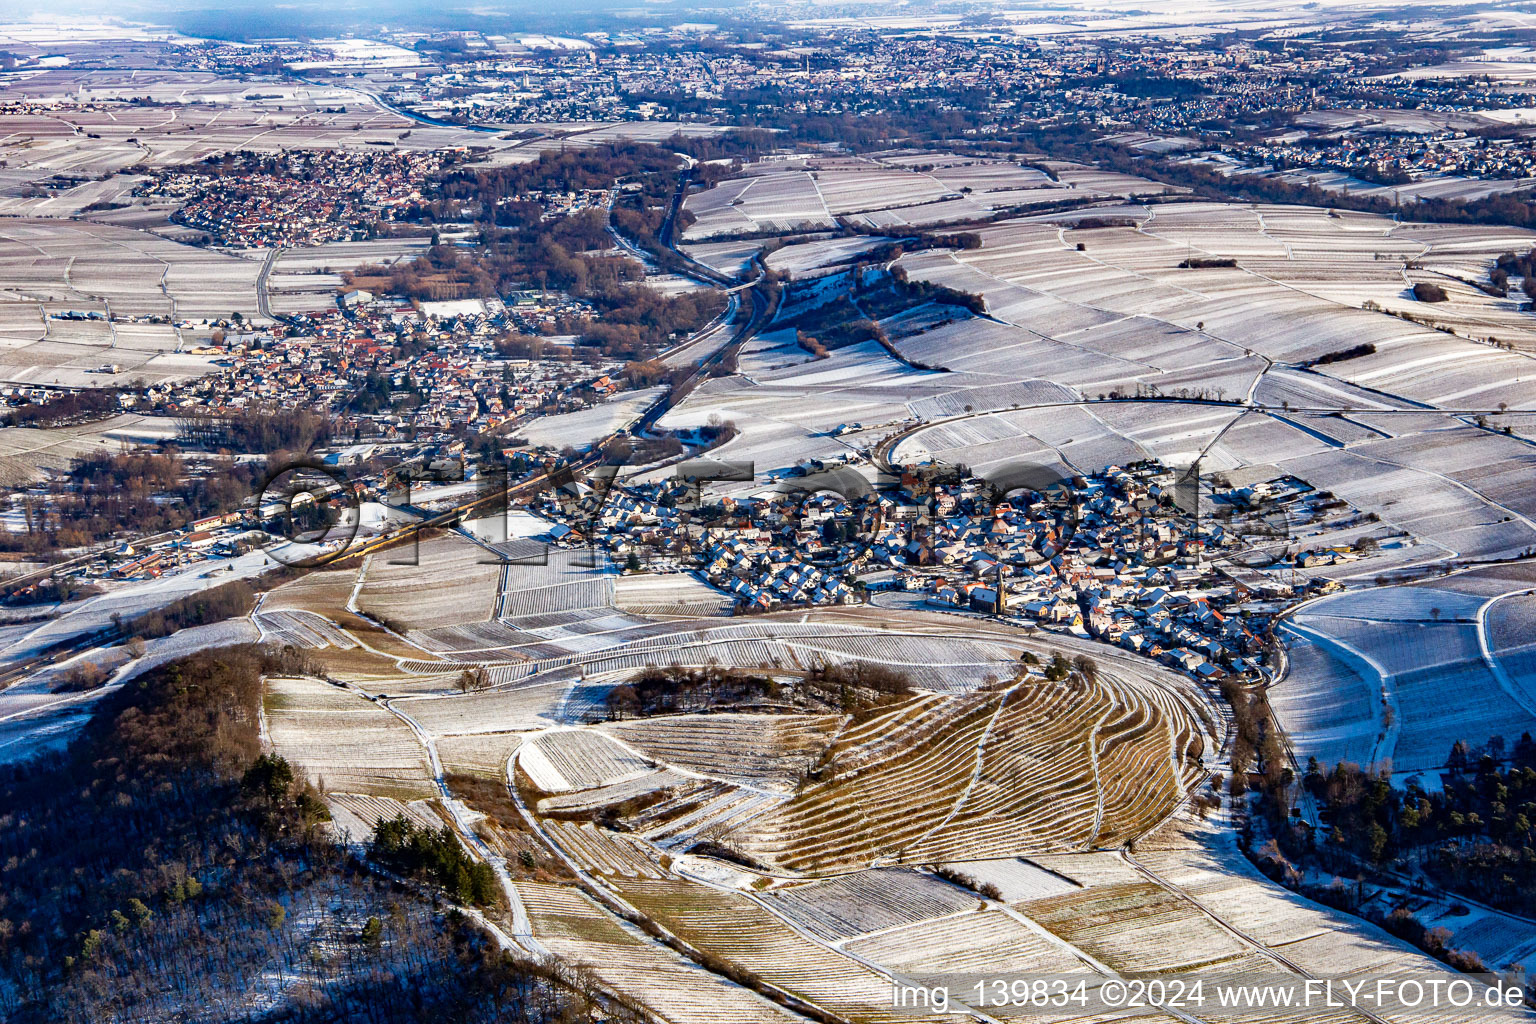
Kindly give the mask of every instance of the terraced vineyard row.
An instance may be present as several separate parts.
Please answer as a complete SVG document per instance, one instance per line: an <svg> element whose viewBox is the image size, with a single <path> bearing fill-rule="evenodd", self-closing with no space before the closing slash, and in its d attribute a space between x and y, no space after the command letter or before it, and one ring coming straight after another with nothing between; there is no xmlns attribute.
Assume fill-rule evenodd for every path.
<svg viewBox="0 0 1536 1024"><path fill-rule="evenodd" d="M611 727L614 733L654 758L681 767L722 778L788 787L796 783L828 744L839 720L833 716L725 714L672 716L622 723Z"/></svg>
<svg viewBox="0 0 1536 1024"><path fill-rule="evenodd" d="M535 785L546 792L563 792L604 786L650 770L652 765L599 732L567 730L543 734L520 748L518 763Z"/></svg>
<svg viewBox="0 0 1536 1024"><path fill-rule="evenodd" d="M446 735L501 732L513 730L530 730L551 724L565 691L561 684L533 685L479 693L415 699L402 702L402 707L429 732L439 736Z"/></svg>
<svg viewBox="0 0 1536 1024"><path fill-rule="evenodd" d="M1092 823L1100 796L1093 765L1093 750L1103 735L1115 735L1098 724L1113 697L1096 686L1031 682L1017 689L999 715L981 757L975 784L952 817L903 853L906 860L943 861L961 856L984 857L1080 847L1093 842Z"/></svg>
<svg viewBox="0 0 1536 1024"><path fill-rule="evenodd" d="M765 896L779 912L822 939L833 941L977 909L979 899L973 894L930 875L906 869L879 869L778 889Z"/></svg>
<svg viewBox="0 0 1536 1024"><path fill-rule="evenodd" d="M588 871L595 874L630 877L663 878L664 874L648 855L649 847L629 837L600 828L591 823L551 822L544 827L560 846Z"/></svg>
<svg viewBox="0 0 1536 1024"><path fill-rule="evenodd" d="M331 621L316 613L302 610L264 609L252 615L265 641L307 649L321 649L327 647L342 649L353 649L359 646L354 638Z"/></svg>
<svg viewBox="0 0 1536 1024"><path fill-rule="evenodd" d="M1080 892L1051 897L1026 903L1021 908L1032 920L1122 972L1163 972L1212 968L1244 957L1249 950L1207 918L1189 901L1145 881L1139 881L1091 888Z"/></svg>
<svg viewBox="0 0 1536 1024"><path fill-rule="evenodd" d="M540 814L548 815L589 813L593 811L662 790L669 790L698 784L695 780L670 769L658 769L637 777L599 787L546 797L539 800L537 809Z"/></svg>
<svg viewBox="0 0 1536 1024"><path fill-rule="evenodd" d="M421 542L419 549L369 556L355 606L380 620L420 629L491 618L500 574L499 566L487 563L487 552L463 537L447 536Z"/></svg>
<svg viewBox="0 0 1536 1024"><path fill-rule="evenodd" d="M704 783L695 788L686 789L675 796L644 811L629 822L650 841L662 847L683 849L702 840L719 842L732 829L768 812L782 799L769 794L718 783Z"/></svg>
<svg viewBox="0 0 1536 1024"><path fill-rule="evenodd" d="M1096 683L1030 680L1011 689L946 698L922 696L853 728L840 738L828 772L771 814L730 835L730 842L751 857L789 869L826 871L886 861L922 863L1119 845L1155 824L1178 802L1188 777L1182 758L1200 732L1180 703L1150 690Z"/></svg>
<svg viewBox="0 0 1536 1024"><path fill-rule="evenodd" d="M522 589L503 591L499 596L496 609L497 617L508 617L559 612L577 609L613 607L614 587L610 577Z"/></svg>
<svg viewBox="0 0 1536 1024"><path fill-rule="evenodd" d="M893 970L917 976L957 972L1019 971L1022 967L1032 973L1061 974L1085 971L1083 962L1041 936L1016 919L995 909L906 927L847 942L844 948Z"/></svg>
<svg viewBox="0 0 1536 1024"><path fill-rule="evenodd" d="M936 706L923 741L874 769L835 770L831 778L804 788L784 805L746 830L731 836L731 843L756 860L795 870L830 870L866 866L877 858L898 859L902 849L947 815L968 784L978 747L1001 698L997 694L949 699Z"/></svg>
<svg viewBox="0 0 1536 1024"><path fill-rule="evenodd" d="M355 843L365 843L372 834L375 826L381 820L389 820L401 815L417 825L435 830L443 828L444 820L432 811L429 801L419 800L406 803L391 798L339 793L327 795L326 802L333 815L332 827L338 834L347 836Z"/></svg>
<svg viewBox="0 0 1536 1024"><path fill-rule="evenodd" d="M450 658L444 661L406 660L399 663L404 672L426 676L441 676L454 679L467 668L482 667L486 673L488 681L493 685L503 685L528 679L539 672L541 665L551 668L563 666L536 662L516 662L510 663L490 661L466 660L460 661ZM568 659L562 659L562 664L569 664Z"/></svg>

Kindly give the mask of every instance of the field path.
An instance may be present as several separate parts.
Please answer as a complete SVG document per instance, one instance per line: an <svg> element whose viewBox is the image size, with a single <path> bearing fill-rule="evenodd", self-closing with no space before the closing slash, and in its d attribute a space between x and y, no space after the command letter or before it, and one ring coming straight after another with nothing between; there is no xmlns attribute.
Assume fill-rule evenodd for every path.
<svg viewBox="0 0 1536 1024"><path fill-rule="evenodd" d="M434 738L416 719L395 707L392 700L380 700L379 704L408 726L428 754L431 773L442 803L452 818L455 831L467 848L492 867L507 902L512 921L511 941L536 957L553 959L552 955L533 934L530 918L507 868L505 858L496 853L475 831L468 815L468 808L453 795L446 782Z"/></svg>
<svg viewBox="0 0 1536 1024"><path fill-rule="evenodd" d="M1096 720L1087 741L1090 763L1090 768L1095 788L1095 806L1087 847L1093 850L1102 829L1102 820L1104 809L1104 793L1100 778L1098 735L1104 723L1115 710L1115 703L1111 700L1105 712Z"/></svg>
<svg viewBox="0 0 1536 1024"><path fill-rule="evenodd" d="M1475 625L1477 638L1482 658L1500 685L1515 703L1532 715L1536 715L1536 709L1526 691L1515 683L1508 671L1492 649L1488 631L1488 615L1493 605L1506 598L1536 593L1536 588L1527 588L1493 596L1480 605L1475 614Z"/></svg>

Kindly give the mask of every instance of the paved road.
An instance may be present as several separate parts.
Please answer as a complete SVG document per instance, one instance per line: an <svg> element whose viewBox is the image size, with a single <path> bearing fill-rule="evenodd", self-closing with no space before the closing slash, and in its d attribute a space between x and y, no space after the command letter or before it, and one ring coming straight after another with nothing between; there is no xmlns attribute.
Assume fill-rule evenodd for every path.
<svg viewBox="0 0 1536 1024"><path fill-rule="evenodd" d="M271 319L271 315L267 282L271 272L283 250L281 246L269 250L258 274L255 284L257 310L261 316Z"/></svg>

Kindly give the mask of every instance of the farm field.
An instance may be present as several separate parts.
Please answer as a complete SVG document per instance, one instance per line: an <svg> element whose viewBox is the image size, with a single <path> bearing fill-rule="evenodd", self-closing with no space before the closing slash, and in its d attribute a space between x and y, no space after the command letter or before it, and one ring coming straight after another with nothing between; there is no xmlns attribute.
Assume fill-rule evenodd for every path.
<svg viewBox="0 0 1536 1024"><path fill-rule="evenodd" d="M690 943L852 1020L887 1021L890 1003L873 1001L873 987L892 977L921 982L991 974L1077 975L1093 986L1109 977L1196 969L1229 979L1351 977L1387 971L1422 979L1445 977L1445 969L1374 928L1299 899L1261 878L1210 824L1181 816L1142 840L1134 857L1109 852L1048 857L1052 870L1034 866L1035 881L1048 874L1060 892L1030 891L1024 898L989 901L934 877L898 869L882 869L751 893L694 874L695 857L680 860L681 877L618 853L623 835L603 839L590 825L549 825L550 834L573 855L605 861L588 866L631 905ZM1344 1010L1303 1016L1274 1011L1205 1010L1188 1018L1201 1022L1355 1021L1367 1019ZM1174 1019L1135 1013L1092 1017L1094 1021ZM1419 1018L1385 1011L1372 1019L1393 1022ZM1007 1019L1052 1019L1008 1012ZM1474 1018L1454 1013L1443 1018L1458 1022Z"/></svg>
<svg viewBox="0 0 1536 1024"><path fill-rule="evenodd" d="M725 274L736 276L750 266L753 258L761 247L758 242L751 240L718 242L690 242L680 246L680 250L696 261Z"/></svg>
<svg viewBox="0 0 1536 1024"><path fill-rule="evenodd" d="M511 563L502 567L495 613L498 617L519 621L534 628L557 625L540 617L552 615L562 616L559 625L580 624L602 617L594 614L572 614L594 609L611 610L615 602L616 577L600 551L595 557L591 550L549 549L542 555L523 561L520 548L513 551ZM634 622L620 618L614 624Z"/></svg>
<svg viewBox="0 0 1536 1024"><path fill-rule="evenodd" d="M499 781L505 779L508 761L524 738L523 734L516 732L497 732L435 737L435 746L445 772L475 775ZM410 713L414 712L422 705L418 700L398 703L398 709Z"/></svg>
<svg viewBox="0 0 1536 1024"><path fill-rule="evenodd" d="M866 871L774 890L763 897L777 912L823 941L838 942L857 936L978 910L980 904L975 894L933 876L905 869L884 869Z"/></svg>
<svg viewBox="0 0 1536 1024"><path fill-rule="evenodd" d="M943 935L971 936L1003 965L1010 954L1041 953L1040 935L958 885L887 862L871 871L776 887L759 897L723 891L668 870L666 852L682 871L720 872L719 863L686 851L703 837L759 858L795 824L815 831L801 858L784 856L784 866L817 871L842 864L859 868L898 843L893 859L918 863L950 859L952 870L1005 887L1005 899L1052 898L1098 884L1103 872L1059 863L1068 851L1116 845L1156 824L1193 777L1177 764L1209 739L1182 699L1154 685L1129 683L1121 666L1106 659L1095 692L1073 694L1055 684L1033 683L1010 689L931 692L851 724L838 716L723 714L674 716L591 727L554 726L581 687L565 668L540 669L527 681L481 693L397 699L391 703L433 738L444 770L504 779L509 758L536 791L543 830L576 863L668 926L769 980L861 1020L890 1020L881 958L912 968L897 939L935 930L919 947L938 965ZM851 611L801 622L781 617L750 624L631 623L623 627L663 652L683 638L704 656L756 638L809 650L912 660L974 657L1008 635L924 614L911 619L929 625L930 637L870 629L864 615ZM527 906L536 936L547 948L602 957L600 973L633 959L660 970L657 951L569 890L535 890ZM305 771L323 772L333 792L359 790L373 801L343 810L359 820L387 805L376 800L430 796L427 785L412 794L329 782L334 774L366 772L369 765L344 750ZM281 605L322 607L347 587L346 574L332 572L306 589L290 588ZM380 716L386 710L324 683L309 682L302 696L318 712L339 700ZM830 741L831 786L800 786L797 765L820 757ZM269 710L269 725L280 750L293 748L296 715ZM625 802L635 802L620 833L581 818ZM1022 847L1061 851L1036 863L974 858L1015 855ZM386 721L419 764L424 753L399 718ZM321 718L310 723L312 749L336 742ZM1079 833L1051 832L1051 821L1087 822ZM581 657L611 672L612 655L597 651ZM370 741L368 758L380 758L386 744ZM763 660L761 649L741 656L745 665ZM924 653L900 654L903 645L927 645ZM1083 963L1067 954L1063 968Z"/></svg>
<svg viewBox="0 0 1536 1024"><path fill-rule="evenodd" d="M1536 697L1536 633L1533 629L1532 617L1536 615L1536 598L1529 594L1511 594L1497 600L1487 611L1487 629L1489 642L1496 661L1495 672L1514 689L1521 703Z"/></svg>
<svg viewBox="0 0 1536 1024"><path fill-rule="evenodd" d="M772 270L792 276L804 276L824 267L857 259L862 253L893 240L882 236L852 236L831 238L787 245L766 257L765 264Z"/></svg>
<svg viewBox="0 0 1536 1024"><path fill-rule="evenodd" d="M361 575L362 583L356 597L356 607L388 624L395 623L404 628L428 629L452 624L488 620L493 614L502 572L493 553L466 538L450 535L421 542L417 551L408 546L370 557Z"/></svg>
<svg viewBox="0 0 1536 1024"><path fill-rule="evenodd" d="M636 930L624 927L574 888L522 881L516 885L540 944L564 959L589 968L600 980L633 997L670 1024L702 1024L717 1021L727 1024L780 1024L798 1019L767 1000L730 983L648 941Z"/></svg>
<svg viewBox="0 0 1536 1024"><path fill-rule="evenodd" d="M352 843L365 844L380 820L390 820L402 815L413 824L437 830L443 827L444 819L433 811L431 800L418 800L403 802L393 798L346 794L333 794L328 797L327 804L332 814L331 830L339 836Z"/></svg>
<svg viewBox="0 0 1536 1024"><path fill-rule="evenodd" d="M142 423L153 422L133 414L126 413L93 423L49 429L22 427L0 427L0 484L14 488L43 480L46 473L67 470L73 460L104 451L115 451L120 445L123 434L133 432Z"/></svg>
<svg viewBox="0 0 1536 1024"><path fill-rule="evenodd" d="M1232 839L1209 822L1186 816L1174 820L1139 845L1131 860L1142 877L1155 882L1163 895L1174 891L1251 952L1271 962L1260 969L1273 972L1275 963L1290 972L1333 977L1396 972L1422 978L1448 975L1450 970L1375 926L1298 897L1263 878L1240 852ZM1436 1018L1457 1021L1472 1019L1466 1010L1438 1009ZM1518 1012L1501 1019L1523 1019ZM1493 947L1485 947L1496 964ZM1525 942L1533 933L1527 928Z"/></svg>
<svg viewBox="0 0 1536 1024"><path fill-rule="evenodd" d="M207 358L180 351L198 343L191 333L169 325L62 319L61 314L163 315L178 321L229 315L235 309L255 310L255 266L234 258L180 244L141 231L98 224L10 218L0 225L0 377L12 383L51 384L85 388L109 386L118 374L131 374L152 383L198 377L214 368ZM107 363L119 367L117 373L97 372Z"/></svg>
<svg viewBox="0 0 1536 1024"><path fill-rule="evenodd" d="M518 751L518 764L534 785L545 792L556 793L607 786L648 772L652 765L600 733L593 731L556 731L545 733L523 744Z"/></svg>
<svg viewBox="0 0 1536 1024"><path fill-rule="evenodd" d="M0 262L5 266L3 296L11 302L22 301L62 304L68 308L103 309L108 302L116 312L127 314L169 314L179 318L226 316L234 309L254 310L257 265L231 256L176 243L142 231L82 221L20 218L7 220L0 228Z"/></svg>
<svg viewBox="0 0 1536 1024"><path fill-rule="evenodd" d="M357 694L315 678L268 678L263 708L273 749L286 758L314 784L326 792L361 794L407 800L426 798L434 795L426 754L408 726L382 707Z"/></svg>
<svg viewBox="0 0 1536 1024"><path fill-rule="evenodd" d="M498 734L535 729L553 724L569 683L548 683L517 686L513 688L451 696L415 697L399 701L400 707L431 734L440 737Z"/></svg>
<svg viewBox="0 0 1536 1024"><path fill-rule="evenodd" d="M1313 755L1327 765L1346 759L1367 765L1389 759L1402 777L1441 768L1458 739L1478 748L1495 734L1510 741L1536 728L1536 710L1525 620L1531 606L1522 593L1533 585L1523 567L1476 569L1421 585L1367 589L1318 600L1293 616L1285 629L1296 638L1289 677L1272 691L1274 706L1301 760Z"/></svg>
<svg viewBox="0 0 1536 1024"><path fill-rule="evenodd" d="M358 571L354 569L342 570L321 569L309 572L270 591L262 601L263 610L299 610L332 617L345 611L357 583Z"/></svg>
<svg viewBox="0 0 1536 1024"><path fill-rule="evenodd" d="M636 418L660 397L661 388L650 388L626 392L580 411L533 418L519 428L519 434L535 444L546 444L558 447L570 445L583 449L619 429Z"/></svg>
<svg viewBox="0 0 1536 1024"><path fill-rule="evenodd" d="M316 650L334 647L341 650L350 650L358 647L358 642L334 621L316 613L304 611L264 610L255 612L252 617L265 642L309 650Z"/></svg>
<svg viewBox="0 0 1536 1024"><path fill-rule="evenodd" d="M840 218L877 231L933 226L986 218L998 212L1069 200L1160 194L1171 190L1169 186L1128 175L1109 175L1064 163L1057 182L1038 170L1005 162L939 155L927 170L918 170L901 156L888 161L875 157L770 158L750 165L744 175L688 197L687 208L696 218L684 235L691 242L738 234L768 231L789 233L833 228ZM811 269L798 254L785 256L782 265L791 271Z"/></svg>
<svg viewBox="0 0 1536 1024"><path fill-rule="evenodd" d="M615 579L615 606L623 611L646 616L693 616L717 614L727 615L735 603L732 598L690 574L627 574Z"/></svg>
<svg viewBox="0 0 1536 1024"><path fill-rule="evenodd" d="M566 852L664 926L766 979L860 1021L889 1020L886 971L914 978L977 970L1079 973L1205 968L1223 970L1423 970L1421 956L1327 910L1308 909L1212 845L1227 841L1204 823L1174 823L1140 839L1134 862L1109 852L1041 855L1032 862L1017 860L951 860L948 868L999 888L1007 909L931 875L890 867L772 889L756 897L669 875L644 839L572 821L546 821L545 830ZM626 743L655 759L638 758L588 728L552 731L525 711L504 712L544 688L545 709L561 687L534 687L400 703L438 739L444 768L496 778L520 742L519 766L543 788L565 793L540 800L541 814L594 808L661 789L679 794L679 812L657 805L658 821L674 820L689 805L746 808L739 794L674 772L668 764L725 777L732 766L753 764L730 751L783 749L782 731L802 734L818 720L742 715L694 716L704 732L691 739L687 717L607 726ZM569 888L517 883L539 944L586 964L669 1018L691 1022L687 999L720 982L671 958ZM880 765L900 765L914 738L931 737L934 749L976 723L946 707L966 698L930 695L839 733L833 765L859 766L862 777L880 778ZM318 681L281 679L277 693L294 708L269 709L269 727L279 751L292 751L299 708L322 717L307 723L306 747L330 751L326 780L368 768L333 748L333 732L318 727L338 701L384 715L384 710ZM970 700L1002 741L978 757L980 784L1003 777L1009 751L1030 749L1014 734L1024 725L993 711L999 695L981 693ZM394 802L431 794L423 776L419 794L335 795L339 823L354 826L396 810L423 821L425 804ZM723 989L715 1019L757 1019L775 1012ZM758 805L746 830L797 804ZM943 817L906 800L905 815L930 821ZM984 830L959 839L971 852L987 848ZM417 759L422 752L398 720L387 718ZM955 789L907 782L890 792ZM1060 709L1042 708L1034 715L1061 722ZM375 764L383 745L372 739L365 747ZM762 782L771 771L739 772ZM743 828L722 835L734 842Z"/></svg>
<svg viewBox="0 0 1536 1024"><path fill-rule="evenodd" d="M872 936L848 940L841 948L906 978L938 980L947 976L989 976L1007 972L1047 975L1080 975L1092 984L1096 979L1085 961L1004 909L989 909L896 928Z"/></svg>
<svg viewBox="0 0 1536 1024"><path fill-rule="evenodd" d="M439 628L410 635L493 645L484 655L587 636L618 646L574 652L572 664L537 664L525 679L486 692L397 699L392 703L433 738L443 770L505 780L509 757L538 791L543 831L578 865L666 927L762 978L857 1021L912 1019L889 1010L889 975L918 979L974 970L1087 974L1200 969L1214 972L1432 970L1419 954L1330 911L1311 908L1254 875L1208 824L1182 819L1159 827L1197 775L1193 759L1216 743L1184 692L1137 658L1083 644L1103 660L1089 691L1034 680L1011 687L998 668L1041 644L994 624L915 613L850 608L736 624L706 619L665 623L600 608ZM571 727L569 706L583 687L599 687L642 663L713 658L733 648L740 665L760 664L771 649L804 662L814 656L870 657L913 665L975 663L978 675L929 680L926 692L873 718L716 713ZM338 831L357 841L379 817L402 813L421 824L438 824L425 751L405 723L374 702L317 679L270 679L266 723L275 748L328 790ZM779 1010L673 957L569 888L518 882L535 938L549 950L584 962L671 1021L699 1021L694 1000L714 991L710 1019L768 1020ZM1439 639L1399 653L1404 667L1440 649L1444 664L1468 660L1477 650L1463 635L1487 604L1493 647L1519 653L1527 575L1519 566L1480 569L1428 585L1375 591L1376 612ZM327 658L357 632L344 607L361 572L316 572L273 593L256 617L264 629L318 634ZM855 871L749 891L754 872L686 850L705 838L783 872ZM1303 621L1341 633L1353 622L1345 593L1304 611ZM1491 919L1467 940L1518 953L1528 937ZM999 892L994 901L910 866L935 863ZM831 742L827 784L802 784L797 768L819 757ZM636 800L621 832L581 818ZM579 664L604 674L583 682L571 671ZM1005 682L983 689L980 668ZM348 631L328 637L333 613Z"/></svg>
<svg viewBox="0 0 1536 1024"><path fill-rule="evenodd" d="M765 332L747 342L742 349L738 361L739 370L750 376L756 376L764 372L810 361L814 357L797 343L794 332L785 329Z"/></svg>
<svg viewBox="0 0 1536 1024"><path fill-rule="evenodd" d="M426 697L450 697L453 685L466 666L481 666L494 691L453 697L450 707L504 699L517 708L511 721L548 724L602 721L604 696L620 678L652 664L725 665L749 669L798 669L821 663L863 660L898 668L920 687L959 694L1016 672L1017 642L1004 637L952 638L942 628L901 635L862 622L806 622L778 619L750 623L667 614L653 620L609 607L615 577L586 564L588 552L551 550L548 564L503 566L504 610L558 608L394 634L336 604L350 591L346 573L333 573L308 590L286 585L260 616L269 629L293 628L293 643L302 638L324 665L367 692ZM494 712L488 724L448 731L482 732L534 726L507 724Z"/></svg>
<svg viewBox="0 0 1536 1024"><path fill-rule="evenodd" d="M683 916L700 883L669 878L656 852L706 834L767 863L806 872L879 864L873 871L774 888L742 916L718 934L722 954L780 967L858 1019L883 1020L853 978L866 962L915 977L980 965L1054 964L1069 972L1100 962L1117 971L1271 968L1270 951L1313 972L1339 961L1364 972L1386 965L1417 969L1418 955L1373 935L1324 941L1342 920L1332 914L1300 933L1263 931L1252 914L1279 915L1295 899L1249 877L1212 889L1235 868L1224 860L1188 875L1190 853L1153 829L1194 776L1176 768L1204 729L1184 705L1161 690L1125 687L1121 663L1106 657L1097 692L1054 705L1048 684L1027 684L1010 693L943 689L868 722L840 726L837 718L743 715L684 716L549 732L572 697L572 682L530 680L491 692L399 701L397 705L435 737L444 769L502 779L510 756L544 792L539 813L584 813L656 792L678 794L640 817L638 838L571 821L546 823L557 843L636 902L704 933L710 915ZM423 750L404 724L377 705L317 680L275 680L266 717L274 745L335 795L338 825L353 834L386 812L434 821L418 800L432 795ZM1373 655L1399 681L1398 700L1414 691L1413 669L1470 663L1479 656L1475 629L1483 611L1493 650L1521 657L1529 575L1519 567L1479 569L1424 586L1384 588L1363 595L1377 621L1407 628L1413 646L1389 645ZM944 624L970 636L944 639L860 629L872 613L852 608L802 623L781 619L753 641L758 624L650 623L636 616L613 615L611 642L714 653L767 640L781 649L907 661L986 662L986 623ZM274 593L259 617L265 628L323 633L330 612L347 603L357 572L319 572ZM1372 637L1344 594L1307 608L1297 623L1363 644ZM1028 925L946 882L889 864L938 862L998 891ZM799 791L793 765L816 756L835 733L831 763L839 794L829 801L814 784ZM1487 948L1521 949L1526 937L1490 923L1467 936ZM578 624L538 625L527 617L508 621L512 637L556 638ZM1415 713L1402 703L1396 749L1433 749L1432 738L1415 739ZM833 949L796 938L788 922L854 956L850 976ZM1133 866L1091 848L1113 849L1139 835ZM578 657L613 672L615 655L598 648ZM873 613L912 628L934 616ZM1051 831L1055 821L1091 822L1093 830ZM1241 939L1210 922L1208 910L1239 929ZM742 786L779 791L767 801ZM763 660L760 652L739 655L743 665ZM1030 810L1039 796L1051 812Z"/></svg>
<svg viewBox="0 0 1536 1024"><path fill-rule="evenodd" d="M707 621L694 631L660 624L643 631L655 637L646 643L631 643L612 653L599 649L580 659L588 674L633 670L653 664L707 665L713 663L741 668L801 668L828 662L866 660L897 667L918 686L936 691L963 692L1016 671L1015 656L1000 643L947 637L940 632L917 636L884 635L865 626L853 628L776 620L772 627L757 625L721 625ZM608 636L603 647L617 647L625 639L621 633Z"/></svg>
<svg viewBox="0 0 1536 1024"><path fill-rule="evenodd" d="M623 882L620 890L630 902L687 940L722 951L730 960L768 981L860 1022L875 1024L886 1021L931 1019L890 1007L889 979L850 958L799 935L779 919L742 894L722 892L688 880L637 880Z"/></svg>
<svg viewBox="0 0 1536 1024"><path fill-rule="evenodd" d="M666 763L723 780L788 791L799 782L804 771L826 748L840 724L836 716L778 715L720 713L705 715L683 715L620 723L607 728L632 747Z"/></svg>
<svg viewBox="0 0 1536 1024"><path fill-rule="evenodd" d="M45 620L28 622L25 629L0 641L0 663L11 663L31 657L57 643L91 633L98 633L111 626L114 614L126 617L157 609L178 599L235 580L256 577L278 564L265 551L252 551L221 563L217 574L199 563L168 572L156 579L129 582L108 592L60 606Z"/></svg>
<svg viewBox="0 0 1536 1024"><path fill-rule="evenodd" d="M312 313L334 308L337 295L346 288L341 273L360 266L377 264L390 265L417 257L427 246L427 239L398 238L355 242L336 242L298 248L285 248L277 255L266 282L268 304L273 314ZM242 257L260 264L268 258L268 250L256 249L240 252Z"/></svg>
<svg viewBox="0 0 1536 1024"><path fill-rule="evenodd" d="M670 768L659 768L639 774L626 777L621 781L583 790L543 797L537 801L536 808L539 814L554 816L587 814L597 812L632 799L648 799L653 794L678 790L693 792L701 791L704 787L697 779ZM589 870L600 871L604 870L594 865Z"/></svg>
<svg viewBox="0 0 1536 1024"><path fill-rule="evenodd" d="M326 667L327 671L369 693L384 689L396 693L422 685L426 677L403 668L401 663L421 658L424 650L363 615L350 610L363 570L356 568L343 570L315 570L269 591L262 598L256 618L280 629L289 622L298 628L286 640L307 648L306 653ZM458 667L444 664L435 670L441 674L457 673ZM437 688L445 690L451 679L438 679ZM390 553L394 558L410 553L408 548Z"/></svg>

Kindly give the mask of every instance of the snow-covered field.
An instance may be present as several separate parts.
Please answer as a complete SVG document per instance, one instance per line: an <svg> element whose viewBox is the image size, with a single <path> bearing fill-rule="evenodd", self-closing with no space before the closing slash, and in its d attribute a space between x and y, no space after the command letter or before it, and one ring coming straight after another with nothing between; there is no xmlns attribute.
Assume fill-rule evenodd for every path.
<svg viewBox="0 0 1536 1024"><path fill-rule="evenodd" d="M557 448L572 446L582 450L637 418L660 396L662 389L658 387L627 392L580 411L536 418L518 427L518 434L534 445L550 445Z"/></svg>
<svg viewBox="0 0 1536 1024"><path fill-rule="evenodd" d="M800 782L807 765L823 750L840 722L833 716L770 715L721 713L717 714L670 716L610 725L612 733L646 755L675 766L722 780L789 792Z"/></svg>
<svg viewBox="0 0 1536 1024"><path fill-rule="evenodd" d="M413 799L434 795L426 752L408 726L385 708L353 692L311 677L272 677L267 679L264 706L267 731L274 750L289 760L310 782L327 791Z"/></svg>
<svg viewBox="0 0 1536 1024"><path fill-rule="evenodd" d="M1302 762L1311 755L1327 766L1342 760L1365 764L1390 761L1399 777L1423 772L1430 787L1458 739L1476 750L1496 735L1511 744L1525 731L1536 733L1536 674L1530 656L1530 599L1521 595L1536 583L1527 567L1513 565L1472 570L1422 585L1364 589L1315 601L1294 615L1285 628L1292 662L1286 680L1271 690L1271 700Z"/></svg>
<svg viewBox="0 0 1536 1024"><path fill-rule="evenodd" d="M1060 164L1057 181L1038 170L1004 161L936 154L929 163L894 154L889 157L772 157L749 166L744 175L688 197L687 209L697 218L684 234L692 242L733 235L767 232L786 234L831 229L841 218L867 229L893 232L985 219L999 212L1061 201L1160 194L1178 189L1134 176L1108 173L1073 164ZM779 264L790 272L802 272L825 261L818 255L783 255Z"/></svg>
<svg viewBox="0 0 1536 1024"><path fill-rule="evenodd" d="M451 535L397 548L370 557L363 572L356 607L385 621L416 628L425 628L490 619L494 614L502 572L495 553L462 536Z"/></svg>
<svg viewBox="0 0 1536 1024"><path fill-rule="evenodd" d="M604 786L648 772L652 764L600 733L584 731L557 731L546 733L520 747L518 753L518 764L538 788L553 793Z"/></svg>
<svg viewBox="0 0 1536 1024"><path fill-rule="evenodd" d="M623 575L615 579L615 604L619 609L643 615L693 615L728 614L734 604L734 598L718 590L690 573Z"/></svg>

